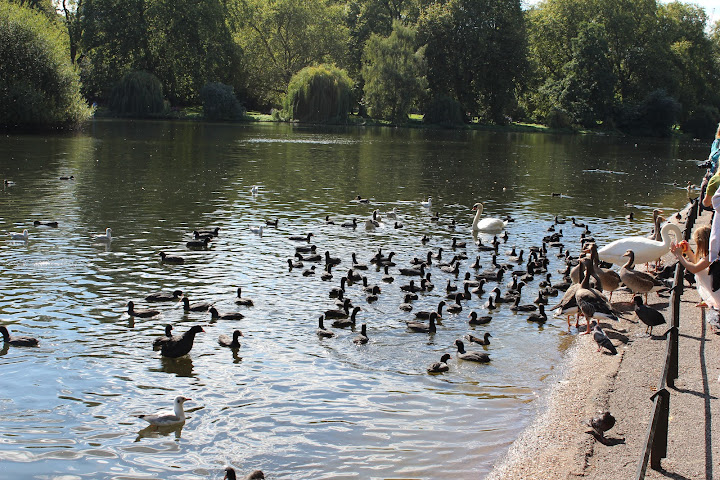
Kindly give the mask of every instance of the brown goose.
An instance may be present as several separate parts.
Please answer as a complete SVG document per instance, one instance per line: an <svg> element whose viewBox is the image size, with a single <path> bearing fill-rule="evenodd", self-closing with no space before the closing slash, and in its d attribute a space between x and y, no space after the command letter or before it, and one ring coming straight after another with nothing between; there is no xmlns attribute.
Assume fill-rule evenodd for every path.
<svg viewBox="0 0 720 480"><path fill-rule="evenodd" d="M316 331L317 336L320 338L330 338L335 336L334 332L327 330L324 326L324 316L320 315L318 323L318 327Z"/></svg>
<svg viewBox="0 0 720 480"><path fill-rule="evenodd" d="M664 284L647 273L634 270L634 252L628 249L623 256L627 256L628 260L626 264L621 267L619 275L623 283L635 294L645 294L645 303L647 303L648 293L662 290L666 288Z"/></svg>
<svg viewBox="0 0 720 480"><path fill-rule="evenodd" d="M429 324L427 325L423 323L414 321L410 321L406 322L407 328L413 332L424 333L436 333L436 326L435 322L438 315L434 312L432 312L429 318Z"/></svg>
<svg viewBox="0 0 720 480"><path fill-rule="evenodd" d="M585 334L590 333L591 329L590 323L595 315L618 321L617 317L613 312L610 304L600 291L591 288L589 282L591 275L591 264L589 259L583 259L582 262L586 270L583 280L575 294L575 298L579 312L585 316L587 323L587 328Z"/></svg>
<svg viewBox="0 0 720 480"><path fill-rule="evenodd" d="M466 352L464 347L464 343L459 339L454 342L457 348L458 352L457 358L462 360L469 361L484 363L490 362L490 358L489 354L485 353L475 352Z"/></svg>
<svg viewBox="0 0 720 480"><path fill-rule="evenodd" d="M620 275L616 272L610 269L603 268L599 266L599 258L597 250L597 245L594 243L589 243L589 249L585 252L589 252L591 256L593 272L598 279L602 290L610 292L609 301L611 301L613 292L619 287L621 280Z"/></svg>
<svg viewBox="0 0 720 480"><path fill-rule="evenodd" d="M8 329L4 326L0 326L0 333L2 334L3 340L6 345L19 346L24 346L33 347L38 346L39 340L33 337L25 336L10 336Z"/></svg>

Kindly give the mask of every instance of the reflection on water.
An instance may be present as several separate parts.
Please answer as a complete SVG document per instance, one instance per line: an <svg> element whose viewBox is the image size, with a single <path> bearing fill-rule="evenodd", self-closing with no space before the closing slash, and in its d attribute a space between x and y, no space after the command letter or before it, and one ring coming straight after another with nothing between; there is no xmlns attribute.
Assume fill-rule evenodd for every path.
<svg viewBox="0 0 720 480"><path fill-rule="evenodd" d="M138 432L135 442L140 442L144 438L157 438L170 436L170 434L173 434L176 441L181 438L182 430L185 425L185 423L169 426L158 426L150 425Z"/></svg>
<svg viewBox="0 0 720 480"><path fill-rule="evenodd" d="M491 265L491 252L477 250L471 242L472 204L484 202L486 217L512 216L508 243L501 245L498 263L509 262L505 250L539 245L555 215L573 216L589 225L599 243L623 235L648 233L654 206L671 212L683 205L687 192L679 186L701 174L692 160L706 157L705 147L666 142L533 134L341 128L327 130L279 125L214 125L194 123L98 121L85 134L64 137L4 136L0 141L0 176L16 183L0 191L0 232L30 230L27 244L0 238L0 319L20 335L31 334L43 339L39 350L2 346L0 353L0 456L4 476L43 479L71 470L76 478L216 478L228 463L262 469L278 478L476 478L483 475L533 415L537 396L546 387L577 331L558 318L539 326L501 306L486 326L468 327L468 312L486 315L487 293L464 302L460 314L445 313L433 336L408 332L404 323L414 315L400 310L402 280L393 266L394 284L382 282L383 271L372 265L363 274L383 289L375 303L368 303L361 282L346 286L346 297L361 308L357 322L367 324L369 344L356 347L354 329L332 329L337 337L319 341L315 333L319 314L335 306L328 294L350 267L352 252L367 265L379 248L401 266L443 248L445 261L464 250L459 277L430 266L434 291L419 292L412 311L436 309L448 280L459 284L477 255L484 269ZM149 405L170 405L178 393L192 397L194 411L184 426L174 432L138 430L131 416ZM181 289L194 301L212 302L220 312L236 311L236 288L255 301L242 320L211 320L207 312L183 312L182 303L146 303L146 294ZM330 282L320 280L321 261L313 278L301 275L304 268L287 268L298 244L288 237L311 232L318 252L341 258ZM187 357L166 360L151 345L168 322L180 333L197 323L205 328ZM486 330L492 334L489 365L456 361L453 341L469 333L480 337ZM188 250L193 229L222 228L207 250ZM240 349L230 351L217 345L217 335L239 328L246 334ZM374 209L387 213L395 207L402 229L386 218L374 232L363 228ZM564 246L576 255L582 228L564 225ZM136 318L126 315L127 301L162 312L155 318ZM449 372L431 377L424 370L450 352ZM162 265L157 258L158 251L185 257L184 265ZM524 287L524 304L536 296L541 275ZM112 228L112 244L93 242L92 236ZM279 224L256 235L249 229L276 218ZM33 221L58 220L58 228L34 227ZM553 248L548 272L563 267ZM355 218L362 225L355 230L339 226ZM452 251L453 236L470 246ZM487 246L494 237L482 233L477 237ZM637 220L625 219L631 204ZM358 195L371 200L369 204L352 201ZM421 206L432 195L432 209Z"/></svg>

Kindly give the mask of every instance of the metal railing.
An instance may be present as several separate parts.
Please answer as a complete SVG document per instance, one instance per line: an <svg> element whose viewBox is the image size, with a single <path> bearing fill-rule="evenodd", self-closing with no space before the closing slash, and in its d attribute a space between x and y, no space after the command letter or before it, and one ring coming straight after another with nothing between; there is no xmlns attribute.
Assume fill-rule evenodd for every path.
<svg viewBox="0 0 720 480"><path fill-rule="evenodd" d="M671 296L671 320L670 327L666 333L667 341L666 357L657 390L650 398L652 405L651 419L636 476L637 480L644 479L649 460L651 468L658 471L661 467L661 459L667 457L667 446L670 403L670 392L667 387L674 388L674 381L678 378L679 356L679 334L680 302L683 291L685 269L678 261L675 273ZM698 199L689 207L684 234L685 240L689 240L693 228L700 211Z"/></svg>

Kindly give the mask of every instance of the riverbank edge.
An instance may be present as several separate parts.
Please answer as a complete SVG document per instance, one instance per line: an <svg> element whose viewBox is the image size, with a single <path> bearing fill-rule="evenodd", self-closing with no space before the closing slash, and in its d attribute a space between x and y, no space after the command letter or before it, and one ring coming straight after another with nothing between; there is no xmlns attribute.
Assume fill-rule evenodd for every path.
<svg viewBox="0 0 720 480"><path fill-rule="evenodd" d="M594 478L626 478L640 459L640 452L626 451L621 465L616 465L617 469L596 470L593 458L598 448L607 453L609 448L597 442L590 432L587 421L602 411L612 410L611 406L627 402L625 415L636 418L636 422L619 426L614 430L623 434L622 443L627 442L627 450L635 450L637 446L630 438L642 437L647 430L649 409L640 405L642 398L649 398L659 380L660 368L664 362L665 340L657 341L659 337L642 338L646 326L636 320L631 306L623 306L624 318L619 324L600 321L601 325L618 349L616 356L598 352L592 335L577 336L561 362L553 385L540 397L535 417L497 461L485 480L572 479L590 476ZM642 378L635 386L616 382L619 376L627 376L630 368ZM615 292L613 305L632 302L632 294ZM641 371L637 371L637 358L625 362L627 356L645 357L649 366ZM695 288L684 290L693 305L697 300ZM663 303L665 310L660 309L668 320L670 313L669 304ZM666 264L675 262L669 253L663 259ZM687 219L689 205L679 212ZM663 334L668 325L657 327ZM696 226L707 222L699 219Z"/></svg>

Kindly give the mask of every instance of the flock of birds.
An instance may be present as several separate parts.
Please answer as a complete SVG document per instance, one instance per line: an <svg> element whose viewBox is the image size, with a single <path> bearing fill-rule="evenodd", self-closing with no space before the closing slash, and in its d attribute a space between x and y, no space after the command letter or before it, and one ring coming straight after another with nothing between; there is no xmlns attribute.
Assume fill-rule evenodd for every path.
<svg viewBox="0 0 720 480"><path fill-rule="evenodd" d="M288 240L297 243L287 263L289 271L301 271L303 277L319 277L324 281L338 280L339 285L328 290L328 297L336 303L320 313L316 333L320 339L332 339L339 329L354 328L363 308L357 303L373 303L396 282L403 299L398 308L409 313L406 322L407 332L433 335L451 315L456 316L466 310L472 301L476 306L468 314L468 326L486 326L491 323L495 311L506 306L530 322L543 323L548 321L547 309L567 318L568 328L573 315L578 328L580 316L586 319L585 333L591 333L598 346L616 355L617 350L596 319L619 320L621 314L611 302L613 292L623 285L634 294L634 312L652 334L652 328L665 323L663 314L647 305L647 294L668 288L662 280L634 268L634 264L655 261L670 249L670 234L679 242L682 236L678 226L668 223L660 229L663 218L654 211L654 237L630 237L618 240L598 249L588 226L571 219L556 216L541 244L519 249L515 246L501 254L500 249L509 240L508 225L514 219L482 217L483 203L475 203L472 227L474 245L452 238L452 243L429 250L424 256L412 258L407 265L396 265L395 252L385 253L379 248L366 265L360 262L354 252L349 260L333 256L328 249L322 255L312 240L314 233L288 236ZM169 323L165 328L165 335L154 339L153 346L163 357L178 358L190 353L196 335L205 331L201 325L195 325L179 335L173 335L173 327ZM211 302L191 302L181 290L148 294L146 302L182 302L184 312L209 312L211 322L219 320L242 320L243 312L218 312ZM492 335L488 331L478 337L469 332L462 339L455 339L453 346L458 361L485 363L492 361L488 349ZM137 416L156 427L181 425L186 419L183 405L189 398L176 396L173 411ZM394 228L402 228L397 209L383 213L373 210L371 218L359 223L354 219L339 226L354 229L363 225L368 230L382 228L388 220ZM205 249L219 235L220 227L193 231L193 239L186 243L187 249ZM444 294L434 310L414 310L413 301L433 290L439 291L444 288ZM32 337L10 335L6 326L0 326L0 332L6 345L36 347L40 342ZM573 256L564 243L562 227L580 229L580 255ZM553 273L549 272L549 249L558 250L556 257L565 263L561 280L552 282ZM427 366L427 373L438 375L451 369L451 353L443 353L440 360ZM132 300L127 305L127 315L151 319L162 312L154 308L137 308ZM219 335L218 345L239 350L241 331L235 329L231 335ZM523 288L537 278L537 293L533 303L522 303ZM351 342L360 345L369 343L371 336L366 321ZM159 252L160 261L169 264L184 264L182 257ZM236 305L253 307L253 300L243 296L241 288L237 288ZM251 228L252 233L262 235L265 228L279 226L276 220L266 220L265 225ZM93 236L93 241L113 242L111 228L107 228L105 234ZM22 233L10 233L10 240L28 242L29 234L26 228ZM379 285L367 278L371 269L381 274ZM466 351L465 342L482 346L484 351ZM443 287L433 285L433 275L444 277ZM434 205L430 197L420 205L430 212ZM56 222L35 222L35 226L58 227ZM480 263L481 255L488 255L489 265L484 269ZM417 241L419 246L425 246L431 239L425 236ZM369 204L369 200L358 196L353 200L359 204ZM235 472L229 466L225 478L235 479ZM260 471L251 473L247 478L265 478ZM347 265L339 277L334 273L341 265ZM559 297L554 306L547 306L551 297ZM472 248L478 252L474 259L467 257ZM612 264L622 265L618 273L610 268ZM325 224L335 224L331 217L325 216ZM430 216L430 221L439 221L439 214ZM493 238L483 244L482 236ZM331 330L324 325L326 321L331 322ZM259 193L254 185L251 194ZM486 302L479 303L486 293ZM454 221L448 227L455 229Z"/></svg>

